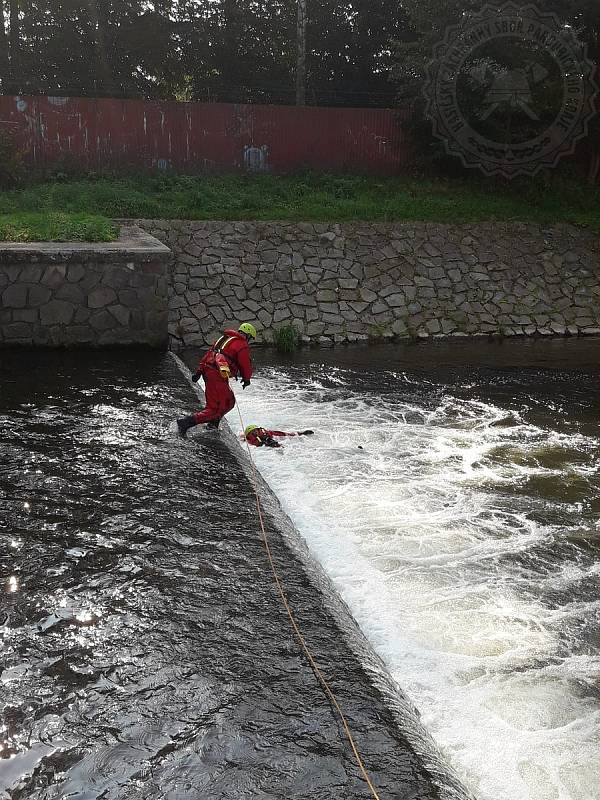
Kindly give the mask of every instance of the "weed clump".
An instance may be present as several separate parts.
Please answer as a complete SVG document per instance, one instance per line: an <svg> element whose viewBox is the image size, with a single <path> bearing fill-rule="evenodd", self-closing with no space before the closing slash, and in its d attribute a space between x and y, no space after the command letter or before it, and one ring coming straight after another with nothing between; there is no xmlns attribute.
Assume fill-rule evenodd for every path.
<svg viewBox="0 0 600 800"><path fill-rule="evenodd" d="M299 345L299 334L297 328L291 323L275 330L273 336L273 342L275 347L278 352L287 353L291 353L296 351Z"/></svg>

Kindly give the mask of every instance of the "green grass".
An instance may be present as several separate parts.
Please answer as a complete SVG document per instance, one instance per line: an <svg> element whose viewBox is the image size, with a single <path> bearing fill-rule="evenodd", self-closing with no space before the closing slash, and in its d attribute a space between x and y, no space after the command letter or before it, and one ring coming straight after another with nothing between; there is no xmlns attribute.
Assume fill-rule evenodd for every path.
<svg viewBox="0 0 600 800"><path fill-rule="evenodd" d="M99 242L113 241L117 238L119 228L110 220L100 216L83 213L72 214L61 211L35 212L28 211L26 212L0 213L0 241L25 242L62 242L66 241Z"/></svg>
<svg viewBox="0 0 600 800"><path fill-rule="evenodd" d="M108 217L204 219L342 221L348 220L387 221L399 220L462 223L496 220L515 220L545 223L567 222L590 227L600 232L600 190L555 176L547 185L540 181L521 181L507 184L475 177L469 180L377 178L308 174L291 177L266 175L248 176L231 175L195 177L161 175L157 176L104 177L41 183L16 190L3 192L0 197L0 214L64 212L68 214L90 214Z"/></svg>

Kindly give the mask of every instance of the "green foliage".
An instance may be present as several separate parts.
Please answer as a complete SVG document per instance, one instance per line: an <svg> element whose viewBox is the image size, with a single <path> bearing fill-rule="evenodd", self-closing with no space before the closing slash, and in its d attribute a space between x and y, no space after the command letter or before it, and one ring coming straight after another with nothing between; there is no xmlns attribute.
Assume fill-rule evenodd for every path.
<svg viewBox="0 0 600 800"><path fill-rule="evenodd" d="M273 342L275 347L279 352L286 353L291 353L297 350L299 343L299 334L297 328L292 324L288 324L275 330L273 336Z"/></svg>
<svg viewBox="0 0 600 800"><path fill-rule="evenodd" d="M24 176L24 167L22 157L14 138L8 133L0 129L0 188L4 188L17 185L20 183Z"/></svg>
<svg viewBox="0 0 600 800"><path fill-rule="evenodd" d="M369 334L372 339L379 339L383 338L387 336L391 336L389 325L380 323L376 323L369 326Z"/></svg>
<svg viewBox="0 0 600 800"><path fill-rule="evenodd" d="M39 0L5 0L6 17L0 12L0 81L3 93L90 96L115 96L234 102L294 102L297 0L243 3L238 0L102 0L91 2L43 2ZM387 81L391 62L389 39L402 37L405 15L398 0L325 0L308 4L308 102L347 105L390 105L395 92Z"/></svg>
<svg viewBox="0 0 600 800"><path fill-rule="evenodd" d="M307 33L309 78L307 99L329 105L390 106L394 99L394 88L388 81L393 62L390 41L405 38L407 26L407 17L403 3L396 0L322 0L308 3L309 24Z"/></svg>
<svg viewBox="0 0 600 800"><path fill-rule="evenodd" d="M84 214L70 214L62 212L44 213L17 213L0 215L0 241L25 242L48 241L62 242L67 241L96 242L106 242L115 240L118 236L119 228L109 220L101 217Z"/></svg>
<svg viewBox="0 0 600 800"><path fill-rule="evenodd" d="M200 177L180 176L135 176L111 180L105 177L56 183L47 182L0 193L0 215L24 212L77 214L82 213L112 218L180 218L194 220L205 219L339 221L349 220L382 221L404 220L463 223L497 220L518 220L544 223L563 222L589 226L600 232L600 191L553 175L548 179L514 181L510 184L483 179L418 179L345 177L309 174L283 177L269 175L245 176L233 175Z"/></svg>

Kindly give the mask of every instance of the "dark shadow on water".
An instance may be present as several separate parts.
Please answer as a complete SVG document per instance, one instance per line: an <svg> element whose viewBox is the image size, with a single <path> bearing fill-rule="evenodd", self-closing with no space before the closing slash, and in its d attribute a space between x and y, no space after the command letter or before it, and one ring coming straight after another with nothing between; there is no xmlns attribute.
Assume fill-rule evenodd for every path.
<svg viewBox="0 0 600 800"><path fill-rule="evenodd" d="M282 354L269 347L258 346L254 349L256 364L304 365L320 364L353 369L369 369L373 364L380 368L386 365L389 369L420 372L443 371L450 369L542 369L572 371L579 370L600 373L600 338L590 337L562 337L489 339L485 337L471 338L459 338L421 341L417 342L409 341L367 345L361 344L342 345L331 348L301 348L292 354ZM200 351L193 349L185 352L185 361L193 362Z"/></svg>

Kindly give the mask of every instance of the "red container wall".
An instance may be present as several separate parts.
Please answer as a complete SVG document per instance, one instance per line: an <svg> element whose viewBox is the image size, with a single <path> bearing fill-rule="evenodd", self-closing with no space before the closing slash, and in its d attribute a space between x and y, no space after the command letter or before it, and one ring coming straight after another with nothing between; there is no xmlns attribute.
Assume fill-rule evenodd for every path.
<svg viewBox="0 0 600 800"><path fill-rule="evenodd" d="M171 169L181 172L251 170L284 173L306 168L326 171L398 174L409 166L411 158L410 147L402 127L403 113L395 110L187 103L56 97L0 96L0 129L14 132L31 164L35 166L70 165L92 170L122 168L142 170Z"/></svg>

